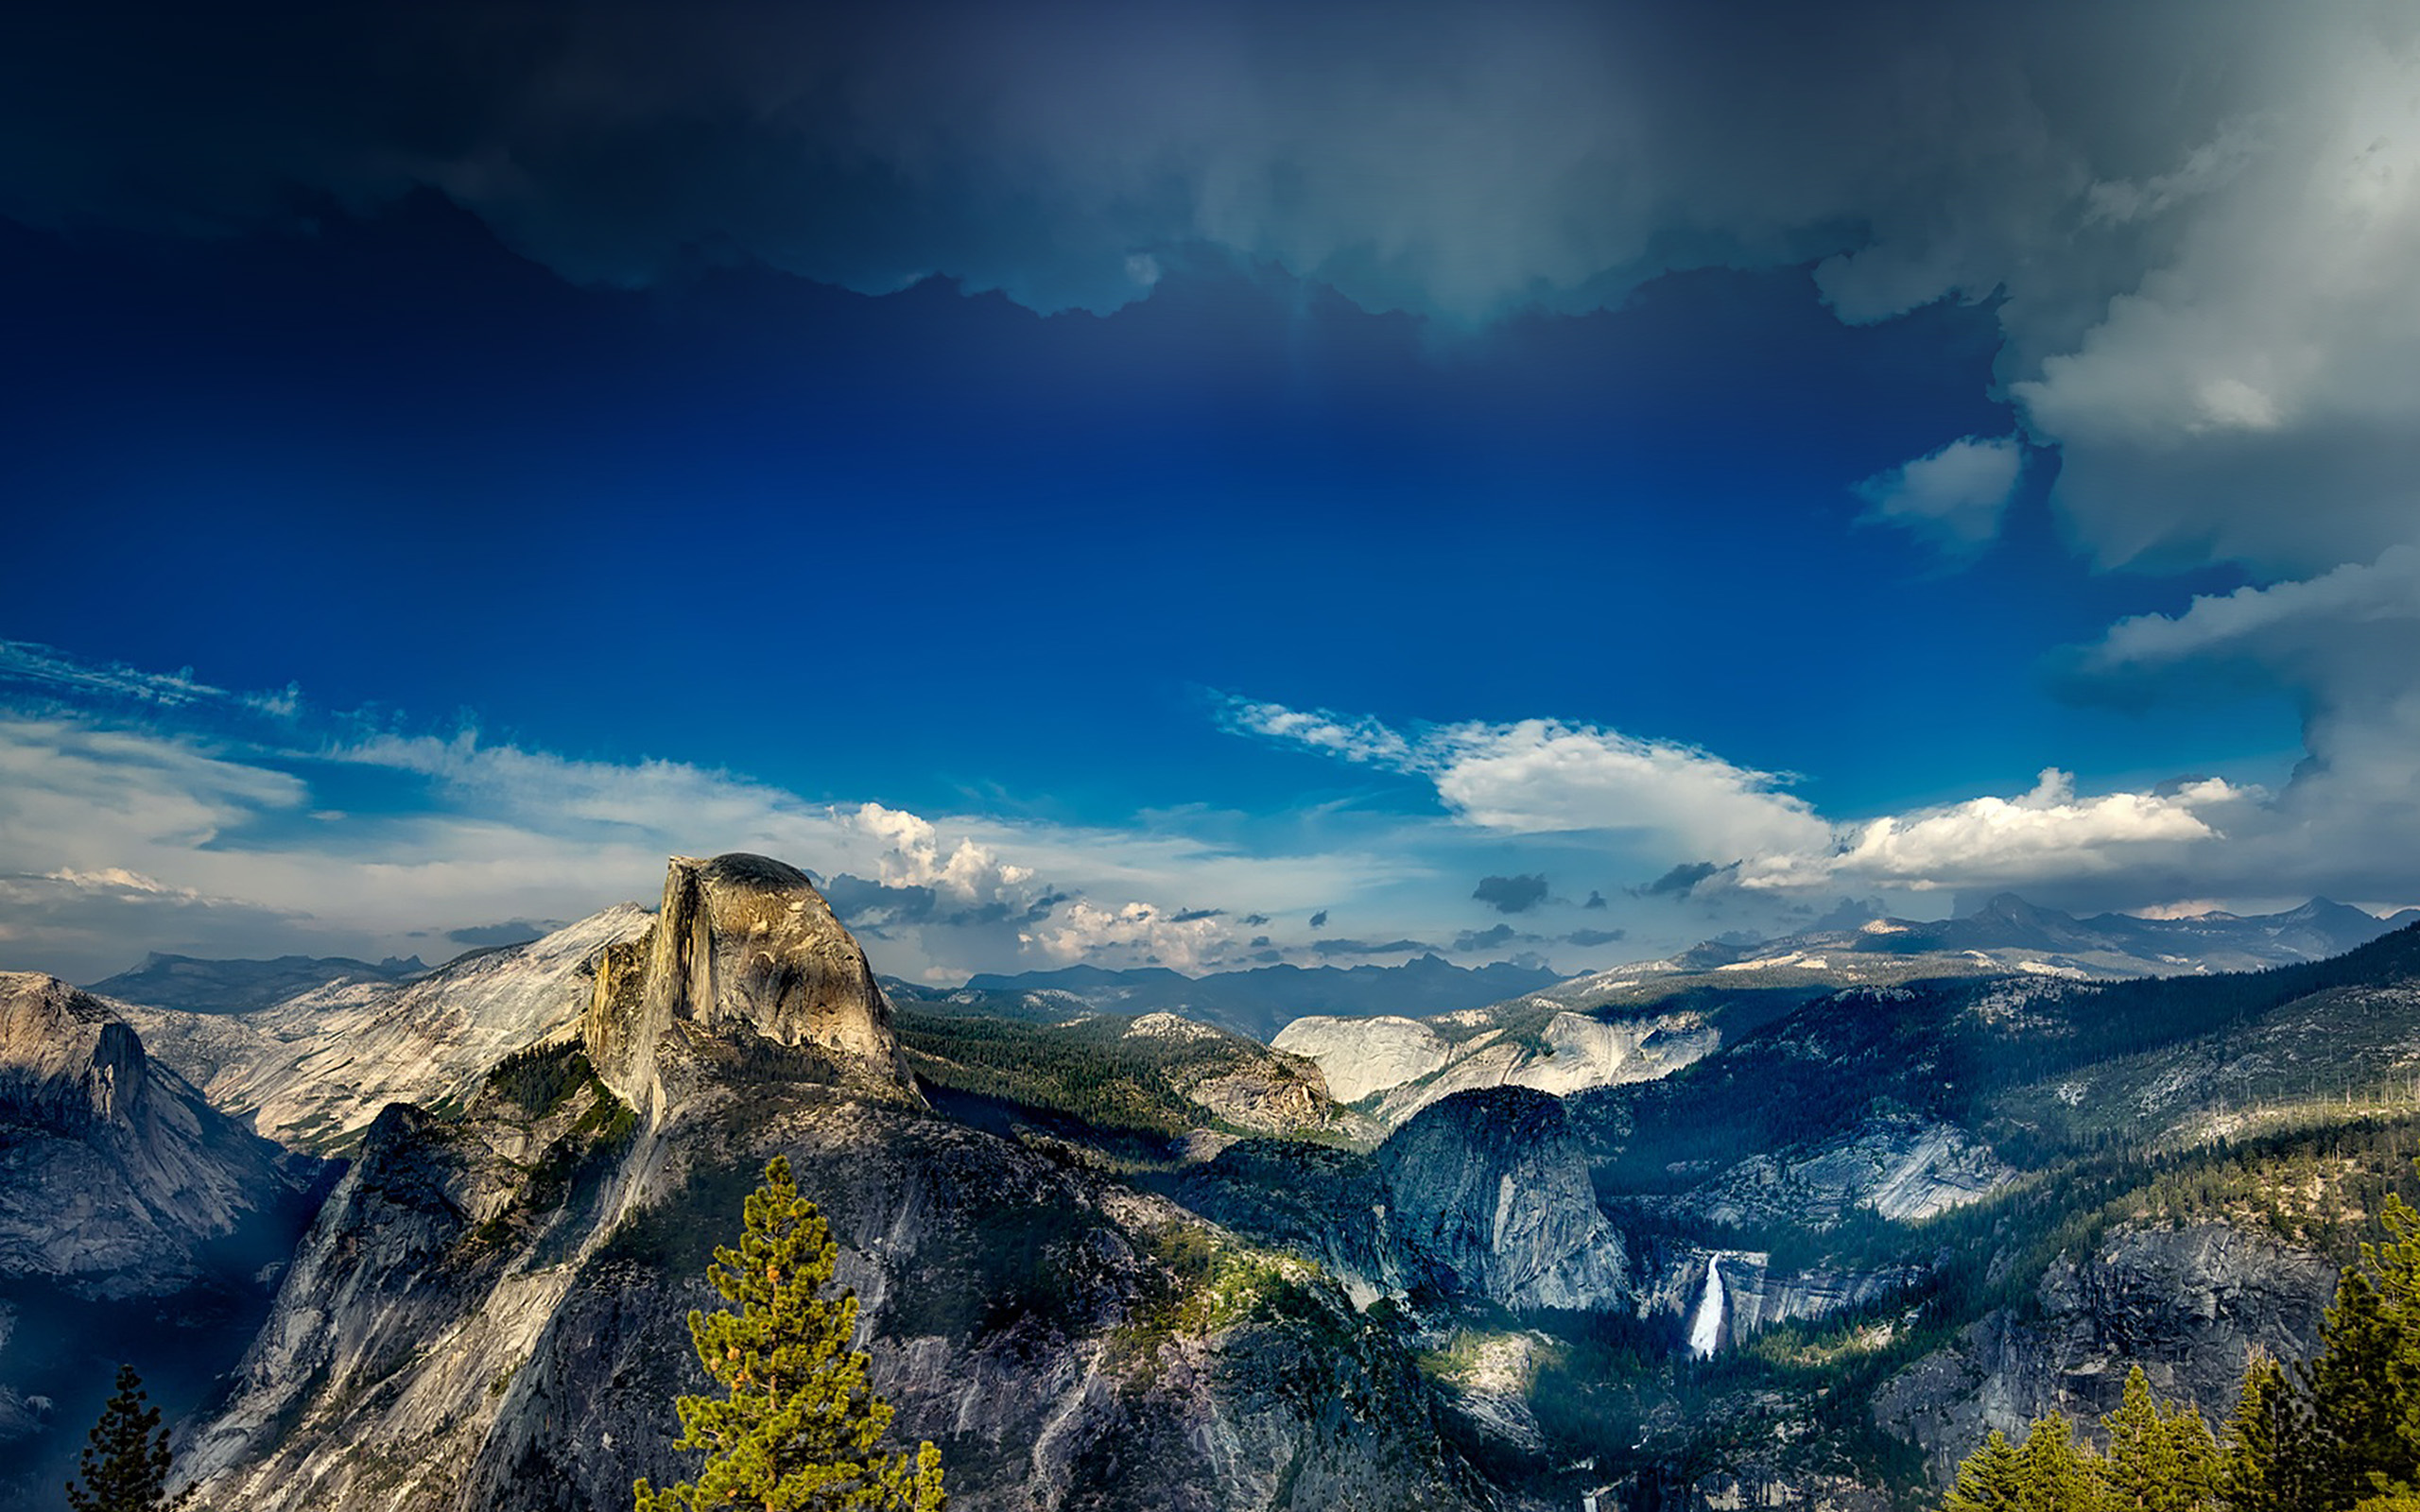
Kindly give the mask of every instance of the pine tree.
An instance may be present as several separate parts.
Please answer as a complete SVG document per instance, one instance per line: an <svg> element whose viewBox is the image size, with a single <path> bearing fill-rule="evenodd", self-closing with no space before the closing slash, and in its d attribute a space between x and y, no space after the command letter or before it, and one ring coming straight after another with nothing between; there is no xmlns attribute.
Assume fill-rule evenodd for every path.
<svg viewBox="0 0 2420 1512"><path fill-rule="evenodd" d="M706 1277L722 1297L742 1310L692 1311L687 1322L700 1363L723 1397L682 1396L676 1404L684 1433L675 1447L707 1453L699 1480L654 1491L643 1477L634 1484L636 1512L696 1512L705 1508L795 1512L941 1512L947 1502L938 1452L928 1441L913 1453L890 1454L878 1447L893 1413L868 1383L869 1356L850 1349L858 1312L853 1293L823 1297L838 1251L816 1205L799 1197L786 1157L775 1157L744 1206L745 1231L737 1249L719 1246Z"/></svg>
<svg viewBox="0 0 2420 1512"><path fill-rule="evenodd" d="M2345 1272L2323 1328L2320 1352L2300 1372L2292 1393L2299 1438L2279 1469L2291 1472L2291 1499L2280 1503L2290 1512L2339 1512L2369 1500L2409 1494L2420 1476L2420 1214L2390 1194L2380 1214L2387 1237L2360 1246L2360 1263Z"/></svg>
<svg viewBox="0 0 2420 1512"><path fill-rule="evenodd" d="M2155 1401L2141 1366L2131 1368L2119 1407L2100 1419L2109 1436L2109 1452L2098 1466L2105 1503L2118 1512L2193 1512L2212 1494L2216 1448L2206 1425L2193 1409L2182 1403Z"/></svg>
<svg viewBox="0 0 2420 1512"><path fill-rule="evenodd" d="M160 1410L147 1405L139 1376L130 1365L121 1365L115 1380L116 1394L107 1400L81 1453L78 1482L66 1484L66 1498L73 1512L163 1512L183 1501L166 1497L164 1487L171 1462L168 1433L160 1427Z"/></svg>
<svg viewBox="0 0 2420 1512"><path fill-rule="evenodd" d="M2066 1417L2053 1412L2034 1421L2019 1452L2019 1494L2022 1512L2094 1512L2098 1499L2098 1478L2073 1441L2073 1426Z"/></svg>
<svg viewBox="0 0 2420 1512"><path fill-rule="evenodd" d="M2019 1452L1995 1428L1982 1446L1960 1464L1952 1488L1945 1498L1944 1512L2023 1512L2024 1466Z"/></svg>
<svg viewBox="0 0 2420 1512"><path fill-rule="evenodd" d="M2290 1512L2303 1504L2298 1447L2308 1442L2308 1435L2297 1419L2297 1401L2285 1370L2273 1358L2258 1355L2250 1364L2236 1412L2229 1423L2215 1478L2218 1495L2233 1512Z"/></svg>

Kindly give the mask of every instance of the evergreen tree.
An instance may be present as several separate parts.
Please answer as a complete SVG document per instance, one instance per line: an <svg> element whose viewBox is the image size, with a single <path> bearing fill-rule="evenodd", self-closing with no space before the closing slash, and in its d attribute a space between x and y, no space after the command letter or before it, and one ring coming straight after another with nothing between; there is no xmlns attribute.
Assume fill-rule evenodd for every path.
<svg viewBox="0 0 2420 1512"><path fill-rule="evenodd" d="M1954 1484L1944 1502L1945 1512L2024 1512L2024 1463L2018 1450L2010 1444L2000 1431L1993 1430L1982 1446L1960 1464Z"/></svg>
<svg viewBox="0 0 2420 1512"><path fill-rule="evenodd" d="M2290 1512L2305 1502L2298 1483L2301 1457L2297 1450L2308 1437L2296 1419L2297 1402L2285 1369L2273 1358L2258 1356L2249 1366L2236 1413L2229 1423L2216 1479L2218 1495L2233 1512Z"/></svg>
<svg viewBox="0 0 2420 1512"><path fill-rule="evenodd" d="M2119 1407L2100 1419L2109 1436L2109 1451L2099 1466L2103 1500L2114 1512L2194 1512L2212 1493L2216 1446L2199 1414L2186 1404L2156 1402L2139 1364L2130 1370Z"/></svg>
<svg viewBox="0 0 2420 1512"><path fill-rule="evenodd" d="M2330 1512L2420 1483L2420 1214L2390 1194L2380 1214L2388 1237L2360 1246L2360 1263L2344 1274L2323 1328L2321 1351L2303 1371L2299 1395L2307 1404L2308 1462L2303 1504Z"/></svg>
<svg viewBox="0 0 2420 1512"><path fill-rule="evenodd" d="M168 1433L160 1427L160 1410L147 1405L139 1376L130 1365L121 1365L116 1379L116 1394L108 1400L80 1456L78 1482L66 1483L66 1496L73 1512L163 1512L183 1501L166 1497L164 1487L171 1462Z"/></svg>
<svg viewBox="0 0 2420 1512"><path fill-rule="evenodd" d="M2098 1500L2098 1478L2073 1441L2073 1426L2066 1418L2055 1412L2034 1420L2019 1453L2019 1505L2023 1512L2095 1512Z"/></svg>
<svg viewBox="0 0 2420 1512"><path fill-rule="evenodd" d="M699 1480L654 1491L643 1477L634 1484L636 1512L696 1512L705 1508L780 1512L941 1512L946 1502L938 1452L928 1441L914 1453L889 1454L878 1447L893 1413L867 1383L868 1355L850 1349L858 1311L853 1293L823 1297L838 1251L816 1205L800 1197L786 1158L776 1156L744 1206L745 1230L738 1247L718 1246L706 1277L721 1297L741 1311L691 1312L687 1323L701 1365L723 1397L681 1396L676 1404L684 1433L675 1447L707 1453Z"/></svg>

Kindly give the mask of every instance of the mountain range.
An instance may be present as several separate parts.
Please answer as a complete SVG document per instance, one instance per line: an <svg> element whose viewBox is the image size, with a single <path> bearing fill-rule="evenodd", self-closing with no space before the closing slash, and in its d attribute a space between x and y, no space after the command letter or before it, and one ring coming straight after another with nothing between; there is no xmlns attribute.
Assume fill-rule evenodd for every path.
<svg viewBox="0 0 2420 1512"><path fill-rule="evenodd" d="M0 1454L19 1468L0 1497L30 1508L63 1471L118 1355L135 1359L178 1420L178 1466L205 1507L592 1507L683 1472L669 1399L698 1385L683 1317L711 1300L700 1272L768 1155L788 1153L832 1222L876 1376L906 1436L940 1444L960 1509L1424 1507L1921 1505L1979 1435L2056 1409L2092 1418L2136 1364L2162 1393L2222 1416L2252 1351L2300 1358L2385 1193L2411 1195L2420 1132L2420 932L2322 903L2260 919L2076 919L2003 899L1964 919L1813 934L1465 1000L1483 976L1445 965L1211 978L1084 971L914 990L881 976L801 871L758 856L672 861L655 911L629 906L422 974L335 972L266 1005L226 995L242 971L150 971L219 995L142 1005L26 974L0 979ZM2161 945L2177 975L2120 977Z"/></svg>

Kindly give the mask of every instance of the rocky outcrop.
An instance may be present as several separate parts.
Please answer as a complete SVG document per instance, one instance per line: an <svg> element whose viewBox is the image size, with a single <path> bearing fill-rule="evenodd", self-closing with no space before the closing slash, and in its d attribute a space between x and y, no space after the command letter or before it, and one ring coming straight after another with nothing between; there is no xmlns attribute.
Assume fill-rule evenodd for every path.
<svg viewBox="0 0 2420 1512"><path fill-rule="evenodd" d="M638 1474L664 1483L695 1472L695 1456L676 1452L675 1395L703 1388L683 1319L691 1308L719 1306L701 1278L713 1246L737 1232L741 1201L771 1153L788 1154L840 1245L838 1282L857 1293L878 1387L898 1407L893 1437L940 1444L958 1508L1043 1512L1107 1505L1475 1508L1486 1496L1438 1435L1429 1394L1399 1347L1307 1264L1252 1247L1083 1165L934 1115L900 1076L882 1002L859 954L797 873L749 858L676 863L655 931L605 954L579 1034L500 1066L454 1120L399 1108L383 1113L308 1237L222 1411L190 1436L181 1462L211 1503L282 1509L572 1509L619 1503Z"/></svg>
<svg viewBox="0 0 2420 1512"><path fill-rule="evenodd" d="M605 952L579 1030L591 1060L607 1085L648 1118L659 1117L666 1103L665 1051L684 1025L710 1040L740 1032L786 1047L807 1046L896 1089L914 1087L890 1025L890 1008L866 957L804 872L760 855L730 854L704 861L676 856L669 864L661 908L647 934Z"/></svg>
<svg viewBox="0 0 2420 1512"><path fill-rule="evenodd" d="M1529 1089L1507 1087L1460 1094L1430 1108L1395 1133L1376 1153L1375 1166L1391 1200L1382 1226L1436 1290L1472 1292L1513 1308L1602 1309L1626 1304L1631 1295L1624 1243L1598 1207L1583 1153L1566 1127L1559 1099Z"/></svg>
<svg viewBox="0 0 2420 1512"><path fill-rule="evenodd" d="M1785 1321L1818 1319L1902 1292L1927 1274L1923 1266L1906 1265L1863 1269L1835 1267L1774 1270L1768 1252L1688 1247L1664 1252L1642 1267L1650 1273L1640 1284L1637 1310L1642 1316L1659 1313L1676 1317L1685 1326L1694 1320L1710 1265L1719 1277L1722 1301L1717 1349L1726 1349Z"/></svg>
<svg viewBox="0 0 2420 1512"><path fill-rule="evenodd" d="M498 1058L543 1040L574 1033L593 997L595 966L604 952L648 930L649 915L627 903L604 911L533 942L469 955L412 983L348 980L315 988L268 1008L242 1014L204 1014L120 1005L157 1057L201 1089L216 1108L252 1120L255 1129L295 1149L347 1153L389 1103L406 1102L431 1108L461 1107Z"/></svg>
<svg viewBox="0 0 2420 1512"><path fill-rule="evenodd" d="M1181 1179L1174 1190L1187 1207L1264 1240L1313 1257L1340 1279L1359 1306L1385 1296L1477 1297L1506 1307L1631 1311L1635 1302L1625 1242L1597 1204L1584 1158L1555 1097L1524 1088L1495 1088L1461 1093L1424 1111L1370 1154L1268 1140L1243 1141Z"/></svg>
<svg viewBox="0 0 2420 1512"><path fill-rule="evenodd" d="M165 1297L204 1278L206 1246L281 1209L310 1177L307 1169L288 1169L278 1149L211 1108L188 1083L150 1060L137 1033L99 1000L47 976L0 972L0 1277L53 1280L82 1296Z"/></svg>
<svg viewBox="0 0 2420 1512"><path fill-rule="evenodd" d="M1270 1041L1273 1049L1305 1057L1318 1065L1337 1101L1349 1103L1426 1076L1443 1068L1450 1055L1447 1041L1426 1023L1407 1018L1383 1016L1362 1019L1311 1016L1293 1020Z"/></svg>
<svg viewBox="0 0 2420 1512"><path fill-rule="evenodd" d="M1753 1156L1694 1191L1685 1205L1707 1222L1735 1227L1781 1222L1819 1230L1834 1227L1854 1209L1864 1209L1893 1221L1916 1221L1983 1197L2010 1180L2014 1173L1970 1135L1947 1124L1903 1118L1867 1121L1852 1132L1807 1150Z"/></svg>
<svg viewBox="0 0 2420 1512"><path fill-rule="evenodd" d="M2339 1276L2325 1259L2260 1232L2217 1221L2174 1228L2119 1229L2084 1259L2061 1261L2041 1279L2031 1308L1998 1310L1968 1328L1957 1343L1917 1362L1878 1392L1873 1413L1880 1427L1921 1447L1936 1478L1942 1478L1994 1428L2016 1436L2034 1418L2056 1408L2089 1426L2118 1402L2129 1367L2139 1364L2158 1395L2196 1404L2215 1423L2233 1410L2246 1366L2255 1351L2291 1361L2312 1353Z"/></svg>
<svg viewBox="0 0 2420 1512"><path fill-rule="evenodd" d="M1556 1012L1530 1040L1491 1023L1507 1010L1499 1008L1446 1015L1431 1023L1401 1018L1357 1019L1312 1017L1295 1020L1270 1041L1273 1048L1303 1056L1317 1063L1340 1101L1351 1103L1376 1096L1376 1117L1388 1127L1399 1127L1426 1107L1460 1092L1495 1086L1526 1087L1558 1095L1665 1076L1716 1051L1721 1036L1694 1012L1610 1019L1581 1012Z"/></svg>

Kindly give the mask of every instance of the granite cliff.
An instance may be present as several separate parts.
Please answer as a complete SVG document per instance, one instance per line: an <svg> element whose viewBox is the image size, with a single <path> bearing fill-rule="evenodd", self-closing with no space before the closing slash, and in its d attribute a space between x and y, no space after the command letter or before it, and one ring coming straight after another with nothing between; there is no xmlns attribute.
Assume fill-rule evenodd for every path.
<svg viewBox="0 0 2420 1512"><path fill-rule="evenodd" d="M767 1157L786 1152L829 1217L873 1345L877 1385L900 1409L895 1433L942 1446L957 1507L1477 1507L1488 1493L1435 1432L1427 1389L1392 1336L1357 1316L1337 1286L1301 1260L1258 1247L1102 1174L934 1114L903 1067L883 996L857 948L802 873L758 857L672 862L662 910L644 934L604 947L577 1025L498 1063L453 1117L401 1106L381 1112L304 1243L226 1401L187 1437L182 1464L210 1501L259 1508L574 1508L618 1502L635 1476L679 1477L671 1396L700 1384L683 1317L712 1300L700 1272Z"/></svg>
<svg viewBox="0 0 2420 1512"><path fill-rule="evenodd" d="M0 972L0 1141L9 1177L0 1183L0 1277L49 1279L87 1297L164 1296L202 1280L208 1246L273 1211L311 1179L310 1162L290 1165L278 1148L213 1108L188 1083L149 1057L136 1031L99 1000L47 976Z"/></svg>

